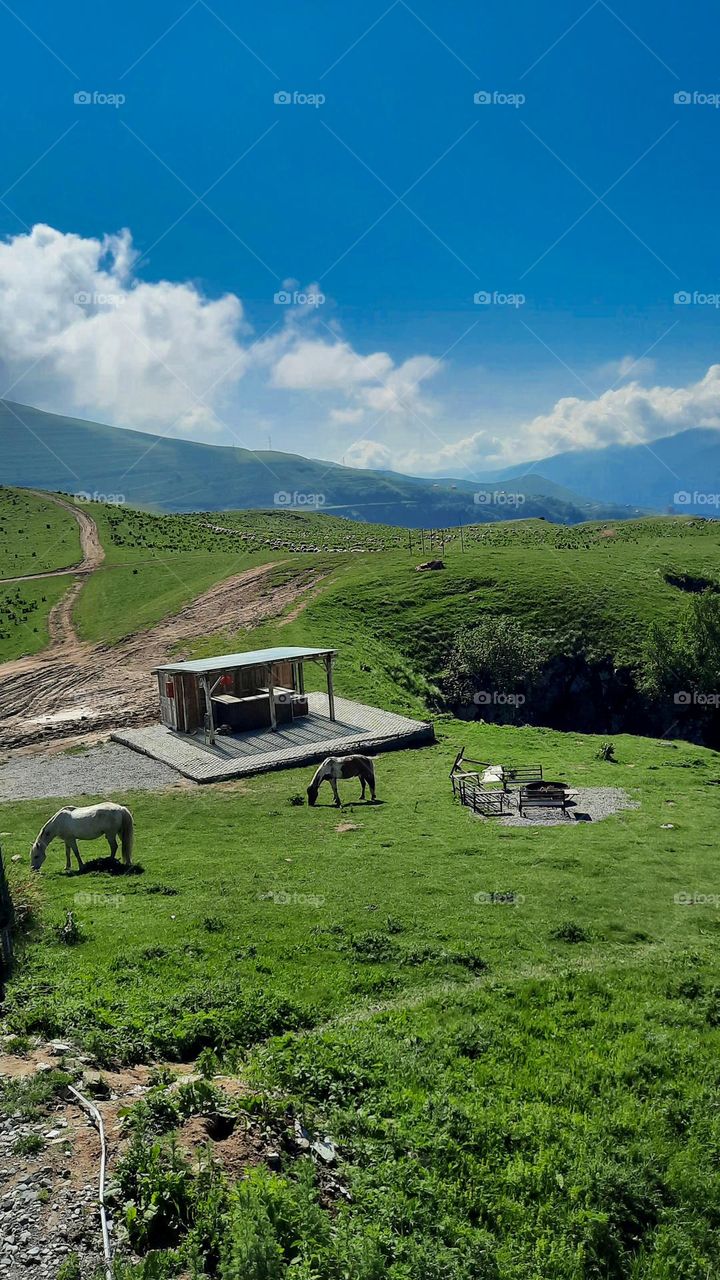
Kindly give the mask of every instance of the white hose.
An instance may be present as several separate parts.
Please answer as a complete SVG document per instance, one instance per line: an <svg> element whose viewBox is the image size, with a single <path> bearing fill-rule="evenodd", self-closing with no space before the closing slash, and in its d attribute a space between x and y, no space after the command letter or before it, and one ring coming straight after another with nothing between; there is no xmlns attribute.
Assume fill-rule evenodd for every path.
<svg viewBox="0 0 720 1280"><path fill-rule="evenodd" d="M106 1146L104 1127L101 1114L92 1102L84 1097L74 1086L70 1085L69 1092L73 1094L91 1117L99 1133L100 1138L101 1150L99 1180L99 1195L100 1213L105 1261L106 1280L113 1280L113 1269L108 1227L104 1201L105 1196Z"/></svg>

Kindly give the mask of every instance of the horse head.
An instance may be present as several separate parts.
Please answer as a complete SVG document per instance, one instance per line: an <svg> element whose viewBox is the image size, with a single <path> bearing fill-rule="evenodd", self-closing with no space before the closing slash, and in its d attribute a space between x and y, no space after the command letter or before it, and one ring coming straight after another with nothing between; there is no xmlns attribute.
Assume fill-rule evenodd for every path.
<svg viewBox="0 0 720 1280"><path fill-rule="evenodd" d="M35 871L39 871L46 857L46 846L37 839L31 847L30 860L31 868Z"/></svg>
<svg viewBox="0 0 720 1280"><path fill-rule="evenodd" d="M313 780L307 789L308 803L311 807L315 805L317 798L319 787L319 785Z"/></svg>

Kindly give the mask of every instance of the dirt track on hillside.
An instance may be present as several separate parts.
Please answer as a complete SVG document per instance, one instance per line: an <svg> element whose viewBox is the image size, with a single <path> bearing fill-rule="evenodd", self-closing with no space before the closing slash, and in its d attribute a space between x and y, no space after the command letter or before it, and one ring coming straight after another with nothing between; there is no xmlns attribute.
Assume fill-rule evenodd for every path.
<svg viewBox="0 0 720 1280"><path fill-rule="evenodd" d="M130 634L115 645L83 645L75 636L71 616L74 599L82 584L81 579L51 611L51 645L41 654L0 665L0 750L93 734L124 726L141 724L158 719L157 688L150 669L171 657L183 658L189 642L197 637L248 628L280 613L317 585L323 575L308 568L274 589L269 589L269 576L278 566L272 563L249 570L219 583L174 615L146 631Z"/></svg>
<svg viewBox="0 0 720 1280"><path fill-rule="evenodd" d="M97 525L88 512L50 493L30 491L37 496L54 503L68 511L79 525L82 559L77 565L51 570L8 578L0 578L0 584L6 584L75 574L86 575L98 567L104 558L105 553L100 541Z"/></svg>

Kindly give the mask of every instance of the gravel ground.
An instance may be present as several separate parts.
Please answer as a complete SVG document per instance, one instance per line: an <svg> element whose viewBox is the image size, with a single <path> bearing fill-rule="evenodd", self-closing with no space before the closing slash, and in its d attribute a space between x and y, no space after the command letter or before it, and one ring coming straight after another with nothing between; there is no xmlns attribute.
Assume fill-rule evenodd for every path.
<svg viewBox="0 0 720 1280"><path fill-rule="evenodd" d="M19 756L0 765L0 801L58 797L69 801L84 795L97 796L116 791L135 790L158 790L183 782L180 775L170 767L116 743L108 743L69 753L36 754Z"/></svg>
<svg viewBox="0 0 720 1280"><path fill-rule="evenodd" d="M511 812L500 820L504 826L555 825L567 825L577 822L602 820L620 811L639 808L639 803L631 799L622 788L590 788L574 790L565 813L556 809L532 809L530 817L522 817L517 808L519 793L515 791L510 793Z"/></svg>

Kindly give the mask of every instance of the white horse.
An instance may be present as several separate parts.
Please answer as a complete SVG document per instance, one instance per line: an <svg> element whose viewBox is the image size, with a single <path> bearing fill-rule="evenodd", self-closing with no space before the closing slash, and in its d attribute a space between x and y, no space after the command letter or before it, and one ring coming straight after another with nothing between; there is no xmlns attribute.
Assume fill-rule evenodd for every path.
<svg viewBox="0 0 720 1280"><path fill-rule="evenodd" d="M350 755L343 757L326 757L315 773L307 790L309 806L315 806L319 788L323 781L328 781L332 787L335 805L340 808L341 803L336 780L354 777L359 777L361 781L361 799L365 799L366 784L370 786L372 802L376 797L374 764L369 757L361 755Z"/></svg>
<svg viewBox="0 0 720 1280"><path fill-rule="evenodd" d="M64 840L66 853L66 871L71 870L71 852L75 854L80 870L83 866L76 840L93 840L105 835L110 847L111 858L115 858L117 853L117 837L120 835L123 861L128 867L131 863L134 828L132 814L128 808L112 802L103 802L92 806L76 808L66 807L58 811L44 826L38 835L31 849L31 867L38 872L45 859L47 847L55 837Z"/></svg>

